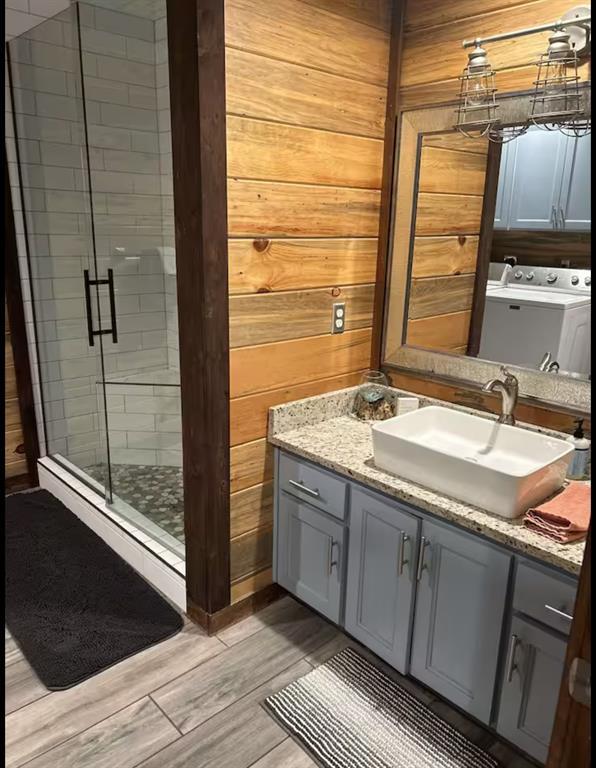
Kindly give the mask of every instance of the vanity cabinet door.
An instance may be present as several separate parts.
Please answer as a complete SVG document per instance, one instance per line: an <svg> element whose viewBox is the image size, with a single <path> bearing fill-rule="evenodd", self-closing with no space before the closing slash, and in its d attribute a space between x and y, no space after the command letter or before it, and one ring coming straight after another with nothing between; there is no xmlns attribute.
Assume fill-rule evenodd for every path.
<svg viewBox="0 0 596 768"><path fill-rule="evenodd" d="M346 597L345 626L347 631L404 675L408 670L408 657L416 568L417 541L420 520L404 511L396 503L386 502L378 496L353 488L350 511L350 532Z"/></svg>
<svg viewBox="0 0 596 768"><path fill-rule="evenodd" d="M277 546L277 580L286 589L335 623L339 623L341 600L341 579L344 537L344 526L323 513L281 492L279 496Z"/></svg>
<svg viewBox="0 0 596 768"><path fill-rule="evenodd" d="M492 705L511 557L507 554L464 532L423 521L417 572L418 578L410 673L461 708L485 723L489 722Z"/></svg>
<svg viewBox="0 0 596 768"><path fill-rule="evenodd" d="M590 231L591 227L591 138L589 135L578 138L567 137L567 150L565 160L565 168L559 205L560 219L563 229L570 231Z"/></svg>
<svg viewBox="0 0 596 768"><path fill-rule="evenodd" d="M546 761L564 666L566 643L562 636L515 615L512 622L507 659L504 672L497 725L497 731L537 760Z"/></svg>
<svg viewBox="0 0 596 768"><path fill-rule="evenodd" d="M510 143L511 149L507 167L507 174L511 176L511 191L509 229L561 229L559 204L565 161L567 137L557 131L548 131L537 128L530 128L528 132Z"/></svg>

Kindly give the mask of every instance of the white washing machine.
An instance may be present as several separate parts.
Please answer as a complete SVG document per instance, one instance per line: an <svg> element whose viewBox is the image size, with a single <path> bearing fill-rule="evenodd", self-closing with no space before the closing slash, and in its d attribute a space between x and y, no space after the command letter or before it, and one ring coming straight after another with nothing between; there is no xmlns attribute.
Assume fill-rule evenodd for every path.
<svg viewBox="0 0 596 768"><path fill-rule="evenodd" d="M518 266L510 272L507 286L489 285L487 289L479 358L537 369L546 353L550 353L552 360L557 362L561 372L572 372L587 377L591 372L590 344L591 340L591 270Z"/></svg>

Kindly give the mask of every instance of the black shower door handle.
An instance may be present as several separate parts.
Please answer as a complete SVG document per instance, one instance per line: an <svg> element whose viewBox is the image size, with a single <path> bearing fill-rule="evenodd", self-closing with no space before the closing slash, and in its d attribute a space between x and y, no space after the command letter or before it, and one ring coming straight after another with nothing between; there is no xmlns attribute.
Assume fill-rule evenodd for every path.
<svg viewBox="0 0 596 768"><path fill-rule="evenodd" d="M107 279L101 279L91 280L89 276L89 270L84 270L84 278L85 300L87 324L89 346L94 346L94 337L102 335L111 335L113 343L118 343L115 301L113 271L110 267L107 271ZM93 329L91 294L90 287L99 285L108 285L111 322L111 328L97 331Z"/></svg>

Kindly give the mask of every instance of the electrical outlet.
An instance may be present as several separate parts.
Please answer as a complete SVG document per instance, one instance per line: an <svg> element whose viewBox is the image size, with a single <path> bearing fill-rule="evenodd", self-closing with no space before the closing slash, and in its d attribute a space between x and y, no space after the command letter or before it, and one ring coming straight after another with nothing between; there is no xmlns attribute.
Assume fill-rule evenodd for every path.
<svg viewBox="0 0 596 768"><path fill-rule="evenodd" d="M345 324L345 302L333 303L332 333L335 334L344 332Z"/></svg>

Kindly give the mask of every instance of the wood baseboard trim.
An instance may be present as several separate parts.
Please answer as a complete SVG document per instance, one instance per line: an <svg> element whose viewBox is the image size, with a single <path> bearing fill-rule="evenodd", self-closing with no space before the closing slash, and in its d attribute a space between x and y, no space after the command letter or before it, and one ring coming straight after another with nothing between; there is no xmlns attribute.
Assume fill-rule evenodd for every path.
<svg viewBox="0 0 596 768"><path fill-rule="evenodd" d="M203 628L208 635L212 635L237 622L255 613L284 596L287 592L279 585L274 583L269 585L249 596L214 613L208 613L198 606L194 604L190 596L187 596L187 613L190 619Z"/></svg>
<svg viewBox="0 0 596 768"><path fill-rule="evenodd" d="M5 495L8 494L31 489L35 487L29 472L9 477L5 477Z"/></svg>

